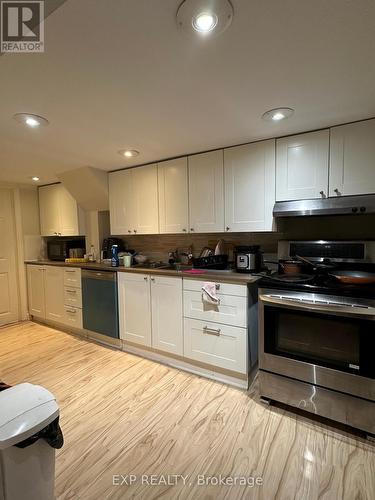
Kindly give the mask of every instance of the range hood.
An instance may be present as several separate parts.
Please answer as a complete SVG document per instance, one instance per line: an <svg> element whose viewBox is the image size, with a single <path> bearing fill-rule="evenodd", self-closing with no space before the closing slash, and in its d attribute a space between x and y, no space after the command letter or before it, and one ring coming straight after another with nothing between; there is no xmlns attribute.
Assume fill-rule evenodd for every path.
<svg viewBox="0 0 375 500"><path fill-rule="evenodd" d="M349 196L340 196L332 198L289 201L276 202L274 206L273 213L275 217L317 216L328 215L361 214L375 213L375 194L373 195Z"/></svg>

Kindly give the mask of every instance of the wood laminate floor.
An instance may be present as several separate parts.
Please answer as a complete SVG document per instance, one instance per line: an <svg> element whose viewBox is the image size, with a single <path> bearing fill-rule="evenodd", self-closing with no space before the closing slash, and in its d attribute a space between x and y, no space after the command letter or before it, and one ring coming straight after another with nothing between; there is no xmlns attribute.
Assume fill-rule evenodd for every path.
<svg viewBox="0 0 375 500"><path fill-rule="evenodd" d="M266 407L257 400L256 388L249 393L192 375L131 355L104 347L34 323L24 323L0 329L0 379L12 384L27 381L43 385L55 394L61 407L61 424L65 437L65 446L57 452L56 475L56 495L57 499L92 500L139 498L144 499L237 499L358 500L375 498L375 446L352 435L317 423L275 407ZM259 478L263 485L241 485L200 485L200 481L217 482L221 475L237 481ZM136 476L132 485L114 485L113 482L130 482L129 474ZM172 483L152 485L152 481Z"/></svg>

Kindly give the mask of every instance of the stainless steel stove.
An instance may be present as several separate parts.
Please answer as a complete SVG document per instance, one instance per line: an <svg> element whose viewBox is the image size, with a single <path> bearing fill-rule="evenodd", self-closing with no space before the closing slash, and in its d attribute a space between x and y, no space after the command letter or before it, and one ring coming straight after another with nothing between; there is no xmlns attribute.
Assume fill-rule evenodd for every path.
<svg viewBox="0 0 375 500"><path fill-rule="evenodd" d="M340 422L362 430L371 435L375 433L375 285L343 285L328 273L311 271L306 282L282 281L282 277L276 273L263 277L259 283L259 312L260 346L259 365L260 393L263 398L278 401ZM375 272L375 255L373 242L336 242L317 241L313 242L280 242L278 255L281 259L301 255L317 262L328 262L337 269L356 270Z"/></svg>

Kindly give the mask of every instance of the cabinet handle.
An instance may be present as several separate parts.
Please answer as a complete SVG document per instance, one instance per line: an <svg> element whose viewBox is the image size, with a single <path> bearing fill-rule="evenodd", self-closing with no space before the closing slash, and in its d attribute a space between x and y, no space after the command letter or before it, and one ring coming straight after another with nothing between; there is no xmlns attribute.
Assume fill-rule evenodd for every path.
<svg viewBox="0 0 375 500"><path fill-rule="evenodd" d="M128 233L130 233L131 235L132 232L129 228Z"/></svg>
<svg viewBox="0 0 375 500"><path fill-rule="evenodd" d="M190 231L193 232L194 232L194 228L190 228Z"/></svg>
<svg viewBox="0 0 375 500"><path fill-rule="evenodd" d="M203 329L204 333L212 335L219 336L221 332L221 329L216 329L210 328L206 326Z"/></svg>
<svg viewBox="0 0 375 500"><path fill-rule="evenodd" d="M335 188L334 191L337 195L340 195L341 194L338 188Z"/></svg>
<svg viewBox="0 0 375 500"><path fill-rule="evenodd" d="M226 231L229 231L230 229L231 228L227 226L226 229Z"/></svg>
<svg viewBox="0 0 375 500"><path fill-rule="evenodd" d="M144 280L147 281L148 281L148 277L144 277Z"/></svg>
<svg viewBox="0 0 375 500"><path fill-rule="evenodd" d="M78 293L77 292L76 290L66 289L66 292L74 294Z"/></svg>
<svg viewBox="0 0 375 500"><path fill-rule="evenodd" d="M70 273L75 273L75 270L65 270L65 272Z"/></svg>
<svg viewBox="0 0 375 500"><path fill-rule="evenodd" d="M133 230L136 235L137 231L137 230L135 229Z"/></svg>
<svg viewBox="0 0 375 500"><path fill-rule="evenodd" d="M43 268L38 268L39 271L45 271L45 269Z"/></svg>
<svg viewBox="0 0 375 500"><path fill-rule="evenodd" d="M325 194L323 190L322 191L321 189L320 194L323 198L325 198Z"/></svg>
<svg viewBox="0 0 375 500"><path fill-rule="evenodd" d="M155 278L152 277L151 280L153 282L155 282Z"/></svg>
<svg viewBox="0 0 375 500"><path fill-rule="evenodd" d="M65 310L69 313L76 314L76 310L74 309L67 309Z"/></svg>
<svg viewBox="0 0 375 500"><path fill-rule="evenodd" d="M184 228L183 230L182 228L182 232L186 232L188 231Z"/></svg>

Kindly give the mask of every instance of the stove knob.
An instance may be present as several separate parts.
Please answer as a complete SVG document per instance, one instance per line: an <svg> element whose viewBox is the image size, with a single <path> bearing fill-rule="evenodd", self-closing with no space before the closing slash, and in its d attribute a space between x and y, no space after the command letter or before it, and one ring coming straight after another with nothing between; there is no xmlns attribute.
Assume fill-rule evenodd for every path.
<svg viewBox="0 0 375 500"><path fill-rule="evenodd" d="M355 213L359 210L358 209L357 207L353 207L352 210L353 213Z"/></svg>
<svg viewBox="0 0 375 500"><path fill-rule="evenodd" d="M360 212L364 213L366 211L366 207L362 207L364 206L360 207Z"/></svg>

